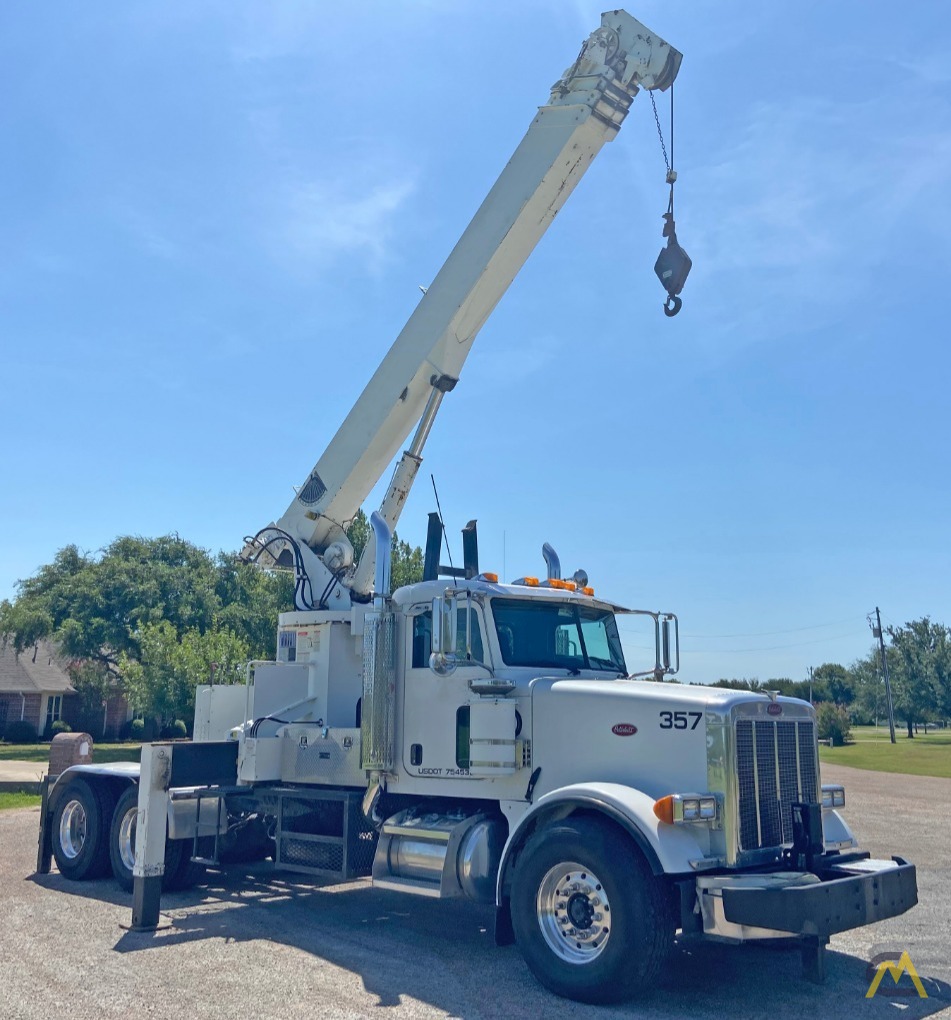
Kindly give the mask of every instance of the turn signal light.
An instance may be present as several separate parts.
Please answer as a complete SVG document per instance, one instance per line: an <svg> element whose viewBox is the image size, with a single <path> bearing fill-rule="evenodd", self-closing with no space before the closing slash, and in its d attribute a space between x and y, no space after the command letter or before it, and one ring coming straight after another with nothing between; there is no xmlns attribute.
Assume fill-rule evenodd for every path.
<svg viewBox="0 0 951 1020"><path fill-rule="evenodd" d="M653 811L655 815L659 820L668 824L673 824L674 820L674 799L672 795L668 795L656 801L653 806Z"/></svg>

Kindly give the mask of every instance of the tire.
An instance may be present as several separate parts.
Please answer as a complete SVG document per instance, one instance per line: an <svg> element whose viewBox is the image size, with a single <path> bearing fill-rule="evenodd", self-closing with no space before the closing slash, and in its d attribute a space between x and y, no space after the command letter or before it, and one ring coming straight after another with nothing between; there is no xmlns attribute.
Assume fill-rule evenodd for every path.
<svg viewBox="0 0 951 1020"><path fill-rule="evenodd" d="M531 971L542 984L557 995L588 1003L621 1002L652 989L673 942L674 924L665 888L651 873L642 854L624 834L607 823L581 817L540 830L531 837L519 859L513 877L511 909L516 942Z"/></svg>
<svg viewBox="0 0 951 1020"><path fill-rule="evenodd" d="M108 832L113 802L112 794L105 785L91 784L81 778L70 783L59 799L53 813L51 836L52 851L59 871L67 880L80 881L101 877L109 870Z"/></svg>
<svg viewBox="0 0 951 1020"><path fill-rule="evenodd" d="M191 860L194 843L192 839L168 841L166 852L166 870L163 879L163 890L170 891L184 890L193 886L203 878L206 869L204 865ZM172 862L171 858L175 856L177 851L177 861Z"/></svg>
<svg viewBox="0 0 951 1020"><path fill-rule="evenodd" d="M113 875L120 886L128 892L132 892L134 881L133 873L136 821L138 806L138 787L132 784L122 793L113 812L108 839L108 851ZM203 872L201 865L193 865L190 859L192 843L190 839L177 840L166 840L165 855L165 867L162 883L163 892L184 888L198 880Z"/></svg>

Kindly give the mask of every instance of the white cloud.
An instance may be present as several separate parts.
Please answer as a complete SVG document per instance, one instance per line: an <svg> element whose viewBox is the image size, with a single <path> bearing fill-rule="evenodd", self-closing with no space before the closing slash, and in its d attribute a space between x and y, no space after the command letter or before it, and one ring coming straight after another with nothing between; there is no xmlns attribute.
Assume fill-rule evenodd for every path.
<svg viewBox="0 0 951 1020"><path fill-rule="evenodd" d="M343 254L359 255L371 270L378 269L388 256L394 236L394 223L399 211L415 189L414 177L407 172L385 175L383 179L374 179L358 169L353 175L339 174L331 178L319 178L299 183L288 189L284 206L284 222L280 243L296 258L321 263Z"/></svg>
<svg viewBox="0 0 951 1020"><path fill-rule="evenodd" d="M466 365L467 381L481 392L519 389L526 381L537 385L544 376L544 369L557 358L562 356L564 338L547 335L522 335L515 346L496 333L490 340L489 336L477 338L476 345L487 348L484 354Z"/></svg>
<svg viewBox="0 0 951 1020"><path fill-rule="evenodd" d="M908 121L906 99L877 97L857 105L821 100L801 101L797 107L760 103L751 109L744 135L706 164L693 165L683 175L678 220L680 239L695 262L684 296L701 300L710 314L704 344L726 358L745 345L777 339L797 330L837 322L855 302L873 291L877 280L903 245L927 232L941 244L951 218L942 197L951 185L951 134Z"/></svg>

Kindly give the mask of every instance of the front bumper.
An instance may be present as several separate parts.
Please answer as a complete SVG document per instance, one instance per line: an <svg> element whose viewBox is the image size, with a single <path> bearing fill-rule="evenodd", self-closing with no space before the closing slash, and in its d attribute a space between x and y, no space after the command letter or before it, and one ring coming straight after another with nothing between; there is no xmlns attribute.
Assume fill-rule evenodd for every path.
<svg viewBox="0 0 951 1020"><path fill-rule="evenodd" d="M918 903L915 866L896 856L889 861L867 859L864 855L845 855L817 859L815 873L820 880L812 883L758 888L724 885L721 890L723 914L726 922L748 930L767 930L777 933L825 938L833 934L869 924L904 913Z"/></svg>

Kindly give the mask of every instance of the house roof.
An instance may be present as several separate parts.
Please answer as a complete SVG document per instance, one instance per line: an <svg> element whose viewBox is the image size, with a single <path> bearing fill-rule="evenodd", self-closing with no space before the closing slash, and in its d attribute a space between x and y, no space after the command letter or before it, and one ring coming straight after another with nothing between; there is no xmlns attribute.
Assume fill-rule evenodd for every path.
<svg viewBox="0 0 951 1020"><path fill-rule="evenodd" d="M0 645L0 693L30 694L34 693L47 694L73 693L74 689L54 645L42 640L17 655L12 644Z"/></svg>

